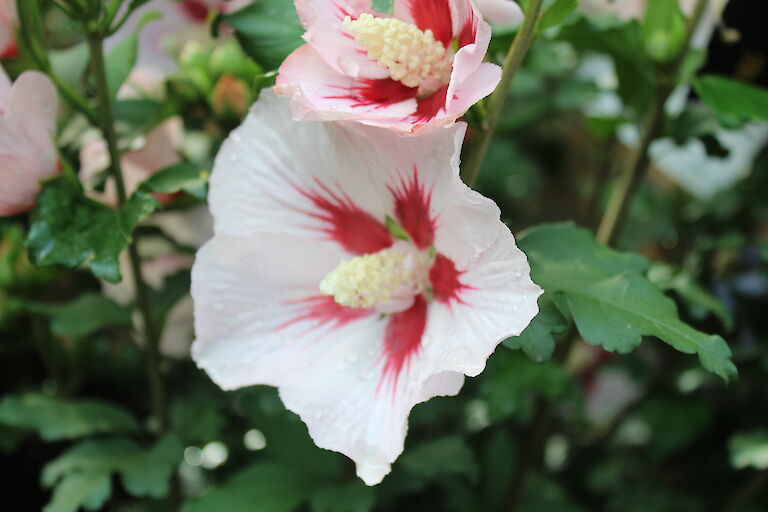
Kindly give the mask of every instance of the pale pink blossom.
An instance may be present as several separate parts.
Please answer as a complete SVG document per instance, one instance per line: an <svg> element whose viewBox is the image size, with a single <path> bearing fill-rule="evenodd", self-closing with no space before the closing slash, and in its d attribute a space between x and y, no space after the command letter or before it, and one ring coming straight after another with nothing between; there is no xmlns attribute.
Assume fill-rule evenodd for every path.
<svg viewBox="0 0 768 512"><path fill-rule="evenodd" d="M0 59L16 57L18 54L18 48L15 39L15 28L18 22L18 17L16 9L16 0L0 0Z"/></svg>
<svg viewBox="0 0 768 512"><path fill-rule="evenodd" d="M403 137L395 131L349 123L293 122L287 101L265 91L246 119L228 138L217 157L211 179L209 201L214 220L214 237L198 252L192 275L196 338L192 351L193 358L224 390L259 384L277 386L284 406L300 415L317 446L343 453L355 461L358 474L369 486L380 482L402 450L412 406L436 396L457 394L466 376L480 375L488 358L502 339L520 333L537 313L537 298L542 291L530 280L527 259L518 248L495 203L467 187L459 178L459 154L466 126L462 123L415 137Z"/></svg>
<svg viewBox="0 0 768 512"><path fill-rule="evenodd" d="M47 76L39 72L31 71L24 72L13 84L0 66L0 216L8 216L28 210L34 205L35 199L41 190L41 181L55 175L59 170L57 149L54 140L58 110L58 99L55 87Z"/></svg>
<svg viewBox="0 0 768 512"><path fill-rule="evenodd" d="M471 0L394 0L394 16L372 11L370 0L296 0L297 9L306 31L304 38L307 43L292 53L280 67L275 89L278 94L291 97L293 114L296 120L352 120L370 125L387 127L406 132L425 125L449 126L471 106L494 90L501 77L501 69L495 64L483 62L492 32Z"/></svg>
<svg viewBox="0 0 768 512"><path fill-rule="evenodd" d="M593 16L614 16L622 20L637 19L643 19L648 2L648 0L581 0L579 4L579 9L586 14ZM682 11L688 16L692 13L697 0L678 0ZM728 0L714 0L709 3L710 10L718 12L721 12Z"/></svg>
<svg viewBox="0 0 768 512"><path fill-rule="evenodd" d="M476 5L486 20L495 26L508 27L515 27L521 24L524 18L524 15L519 5L513 0L475 0Z"/></svg>
<svg viewBox="0 0 768 512"><path fill-rule="evenodd" d="M122 155L121 164L126 191L130 195L144 181L160 170L180 162L179 150L183 139L183 121L178 117L172 117L159 125L148 134L137 141L137 148ZM87 186L102 171L109 166L109 155L105 141L99 137L84 144L80 152L80 178ZM89 196L111 206L117 205L117 190L113 178L108 177L102 193L87 187ZM169 202L174 196L158 195L157 198L164 203Z"/></svg>

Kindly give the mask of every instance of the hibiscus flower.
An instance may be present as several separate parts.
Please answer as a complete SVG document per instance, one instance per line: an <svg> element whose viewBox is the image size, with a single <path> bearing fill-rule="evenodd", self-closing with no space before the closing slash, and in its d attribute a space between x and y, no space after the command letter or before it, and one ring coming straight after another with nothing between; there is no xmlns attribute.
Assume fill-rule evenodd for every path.
<svg viewBox="0 0 768 512"><path fill-rule="evenodd" d="M209 199L214 221L214 237L198 252L192 275L196 338L192 351L193 358L224 390L259 384L276 386L286 407L301 416L317 446L345 454L356 462L358 475L370 486L381 481L403 448L411 407L436 396L458 394L465 376L477 376L500 341L523 330L537 312L540 289L529 278L529 266L494 203L463 184L459 177L459 152L466 127L464 123L406 138L393 131L350 123L294 122L287 102L266 91L252 109L244 124L231 134L218 154L211 179Z"/></svg>
<svg viewBox="0 0 768 512"><path fill-rule="evenodd" d="M278 94L291 98L295 120L354 120L365 124L386 127L408 132L424 125L450 125L472 105L492 92L500 80L501 70L497 65L483 62L492 31L471 0L394 0L394 16L371 10L371 0L296 0L297 10L307 31L303 38L308 42L292 53L280 67L275 89Z"/></svg>
<svg viewBox="0 0 768 512"><path fill-rule="evenodd" d="M0 216L12 215L31 209L41 189L40 181L51 177L59 171L57 150L53 140L58 112L58 97L55 87L47 76L38 72L30 71L25 72L12 84L2 67L0 67Z"/></svg>

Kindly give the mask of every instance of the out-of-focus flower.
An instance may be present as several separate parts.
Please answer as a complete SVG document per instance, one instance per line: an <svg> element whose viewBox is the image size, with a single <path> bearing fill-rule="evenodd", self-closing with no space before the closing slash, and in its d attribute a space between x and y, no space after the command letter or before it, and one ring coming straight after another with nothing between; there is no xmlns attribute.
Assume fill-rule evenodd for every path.
<svg viewBox="0 0 768 512"><path fill-rule="evenodd" d="M162 212L152 217L148 223L161 229L176 242L191 248L198 248L213 235L211 216L206 206L199 206L187 210ZM187 295L179 300L167 313L163 327L160 343L160 352L169 357L184 358L189 357L189 349L193 339L193 305L191 297ZM191 267L193 257L178 254L172 250L155 250L143 255L142 274L149 286L160 290L166 278ZM127 253L122 253L119 262L123 280L115 284L102 281L104 294L120 304L129 305L135 298L135 287L130 268L130 264ZM135 313L134 322L141 323L141 316Z"/></svg>
<svg viewBox="0 0 768 512"><path fill-rule="evenodd" d="M521 24L524 18L524 14L518 4L513 0L475 0L475 3L485 19L494 25L504 27L515 27Z"/></svg>
<svg viewBox="0 0 768 512"><path fill-rule="evenodd" d="M178 117L173 117L160 124L145 137L138 141L137 149L125 153L120 160L127 194L131 194L142 182L158 171L180 162L181 158L178 152L183 139L183 121ZM98 138L84 144L80 152L81 169L79 178L87 185L102 171L109 165L109 155L105 140ZM103 192L92 190L87 191L91 197L111 206L117 205L117 191L113 178L108 177ZM173 199L173 195L159 194L155 196L165 204Z"/></svg>
<svg viewBox="0 0 768 512"><path fill-rule="evenodd" d="M291 98L295 120L354 120L365 124L387 127L408 132L426 124L449 126L473 104L492 92L500 80L501 70L497 65L483 62L492 31L471 0L394 0L394 17L370 10L371 0L296 0L296 6L306 31L304 38L307 42L288 57L280 68L275 89L278 94Z"/></svg>
<svg viewBox="0 0 768 512"><path fill-rule="evenodd" d="M356 462L358 475L369 485L380 482L403 449L409 412L414 405L436 396L457 394L465 377L481 374L487 359L501 340L521 332L537 312L537 298L542 291L530 280L528 261L501 220L496 204L465 186L459 177L459 152L466 127L464 122L444 130L432 130L419 137L403 137L393 131L347 123L294 122L287 102L266 91L245 121L225 142L215 162L209 195L215 235L198 253L192 275L196 338L192 352L194 360L225 390L258 384L277 386L285 406L301 416L317 446L343 453Z"/></svg>
<svg viewBox="0 0 768 512"><path fill-rule="evenodd" d="M59 171L57 149L53 140L58 112L58 99L56 89L48 77L38 72L26 71L13 84L0 66L0 215L6 216L16 214L30 209L34 204L36 197L41 190L40 181L55 175Z"/></svg>
<svg viewBox="0 0 768 512"><path fill-rule="evenodd" d="M16 44L14 31L17 21L16 0L0 0L0 59L16 57L18 54L18 49Z"/></svg>
<svg viewBox="0 0 768 512"><path fill-rule="evenodd" d="M251 93L246 83L233 75L225 74L220 78L215 87L213 92L212 101L214 111L218 114L229 113L241 118L247 111L252 98Z"/></svg>
<svg viewBox="0 0 768 512"><path fill-rule="evenodd" d="M596 16L614 16L622 20L637 19L642 19L644 14L649 0L582 0L579 4L579 9L587 15ZM697 0L678 0L682 10L687 16L692 13ZM712 12L721 13L728 0L713 0L709 6Z"/></svg>

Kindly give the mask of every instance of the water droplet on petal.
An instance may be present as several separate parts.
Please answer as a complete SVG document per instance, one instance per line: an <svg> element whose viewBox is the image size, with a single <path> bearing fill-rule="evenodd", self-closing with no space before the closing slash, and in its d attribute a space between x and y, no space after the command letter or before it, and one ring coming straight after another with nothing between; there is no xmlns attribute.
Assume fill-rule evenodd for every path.
<svg viewBox="0 0 768 512"><path fill-rule="evenodd" d="M237 143L241 142L242 138L240 134L236 132L234 133L232 133L231 136L232 140Z"/></svg>

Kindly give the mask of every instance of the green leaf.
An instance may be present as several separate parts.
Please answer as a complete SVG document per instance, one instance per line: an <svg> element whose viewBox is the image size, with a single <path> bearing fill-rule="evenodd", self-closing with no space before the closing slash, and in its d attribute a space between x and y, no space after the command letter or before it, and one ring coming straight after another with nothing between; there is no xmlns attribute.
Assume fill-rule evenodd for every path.
<svg viewBox="0 0 768 512"><path fill-rule="evenodd" d="M393 9L393 0L372 0L372 9L379 12L384 13L392 13Z"/></svg>
<svg viewBox="0 0 768 512"><path fill-rule="evenodd" d="M474 479L477 475L477 464L472 451L461 437L450 436L426 442L411 448L402 456L401 463L404 469L415 476L430 479L440 476L451 475L464 475Z"/></svg>
<svg viewBox="0 0 768 512"><path fill-rule="evenodd" d="M161 17L157 12L149 12L142 17L133 33L120 42L112 49L107 57L105 63L108 87L110 98L116 98L118 91L130 74L136 62L138 54L138 36L145 24L153 20Z"/></svg>
<svg viewBox="0 0 768 512"><path fill-rule="evenodd" d="M55 486L54 498L49 506L54 510L76 510L77 506L82 505L92 510L98 509L110 493L110 487L105 488L101 482L105 481L109 482L113 473L119 474L123 485L127 492L136 497L162 498L168 494L170 477L174 468L181 460L183 448L174 437L166 436L150 449L145 449L134 441L120 438L110 439L86 440L75 445L44 467L41 480L44 486L51 487ZM57 496L62 496L61 501L68 505L75 504L75 508L52 508L58 505L56 500Z"/></svg>
<svg viewBox="0 0 768 512"><path fill-rule="evenodd" d="M151 214L160 204L146 192L137 191L120 210L115 210L84 196L81 185L71 177L65 174L48 182L39 196L31 217L31 225L25 244L29 249L32 260L39 266L60 265L70 268L75 268L87 260L93 274L110 282L118 282L121 278L118 261L119 254L130 244L132 231L139 222Z"/></svg>
<svg viewBox="0 0 768 512"><path fill-rule="evenodd" d="M36 431L45 441L54 441L77 438L94 434L138 431L138 425L132 416L123 409L109 403L92 400L70 400L33 393L7 396L0 402L0 423L7 426Z"/></svg>
<svg viewBox="0 0 768 512"><path fill-rule="evenodd" d="M347 483L324 485L313 492L310 497L310 502L314 512L367 512L373 509L375 502L375 494L373 488L365 485L358 479Z"/></svg>
<svg viewBox="0 0 768 512"><path fill-rule="evenodd" d="M546 30L550 28L561 24L574 12L578 6L578 0L555 0L557 1L553 4L545 11L540 20L539 30Z"/></svg>
<svg viewBox="0 0 768 512"><path fill-rule="evenodd" d="M520 336L508 338L503 344L509 348L516 349L522 349L527 356L537 363L543 363L550 359L554 350L556 341L555 336L562 334L567 326L567 321L552 301L547 299L547 294L540 299L540 310L538 314Z"/></svg>
<svg viewBox="0 0 768 512"><path fill-rule="evenodd" d="M172 194L180 192L186 192L197 199L205 200L207 193L208 180L210 175L210 171L202 170L197 166L188 162L183 162L163 169L152 175L149 179L142 183L141 188L148 192L168 194Z"/></svg>
<svg viewBox="0 0 768 512"><path fill-rule="evenodd" d="M285 0L257 0L249 6L234 13L222 16L223 20L235 30L235 35L247 54L266 69L277 69L286 57L303 43L302 36L304 31L293 3Z"/></svg>
<svg viewBox="0 0 768 512"><path fill-rule="evenodd" d="M255 464L237 473L223 484L213 489L200 499L185 504L182 508L182 512L211 512L257 510L261 512L292 512L308 499L311 485L299 469L266 462Z"/></svg>
<svg viewBox="0 0 768 512"><path fill-rule="evenodd" d="M649 264L639 255L617 252L599 244L589 232L569 224L555 224L537 227L520 239L520 247L527 255L531 264L533 280L550 293L562 293L580 334L588 343L601 346L607 350L626 353L637 348L643 336L655 336L680 351L689 354L697 354L704 367L727 381L738 373L731 359L731 352L722 337L701 333L679 320L675 304L644 276Z"/></svg>
<svg viewBox="0 0 768 512"><path fill-rule="evenodd" d="M668 61L678 54L684 42L686 25L685 18L677 2L666 0L649 0L647 4L643 24L643 32L646 50L651 57L659 61Z"/></svg>
<svg viewBox="0 0 768 512"><path fill-rule="evenodd" d="M100 294L85 294L66 304L56 306L44 305L34 306L30 309L49 315L51 319L51 329L56 336L70 336L78 338L82 338L108 327L116 326L129 327L133 325L130 311Z"/></svg>
<svg viewBox="0 0 768 512"><path fill-rule="evenodd" d="M729 444L731 463L734 468L741 469L749 467L754 469L761 470L768 469L768 431L764 430L760 430L747 433L739 433L731 438Z"/></svg>
<svg viewBox="0 0 768 512"><path fill-rule="evenodd" d="M694 81L694 86L701 99L716 111L725 120L733 122L756 121L768 121L768 90L736 81L725 77L713 75L705 75Z"/></svg>

